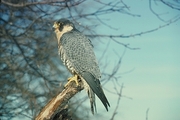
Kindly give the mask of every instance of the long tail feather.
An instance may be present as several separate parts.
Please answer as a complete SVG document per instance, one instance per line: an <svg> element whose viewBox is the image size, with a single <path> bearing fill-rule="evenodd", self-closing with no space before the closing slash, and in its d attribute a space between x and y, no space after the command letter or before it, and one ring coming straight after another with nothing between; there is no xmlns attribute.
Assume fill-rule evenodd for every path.
<svg viewBox="0 0 180 120"><path fill-rule="evenodd" d="M88 96L90 100L90 102L92 114L94 114L95 111L96 113L96 108L95 95L91 88L89 86L88 91Z"/></svg>
<svg viewBox="0 0 180 120"><path fill-rule="evenodd" d="M104 93L100 84L100 81L94 77L91 73L87 72L83 72L81 75L86 81L87 83L95 94L97 95L105 107L108 112L108 105L110 108L110 105Z"/></svg>

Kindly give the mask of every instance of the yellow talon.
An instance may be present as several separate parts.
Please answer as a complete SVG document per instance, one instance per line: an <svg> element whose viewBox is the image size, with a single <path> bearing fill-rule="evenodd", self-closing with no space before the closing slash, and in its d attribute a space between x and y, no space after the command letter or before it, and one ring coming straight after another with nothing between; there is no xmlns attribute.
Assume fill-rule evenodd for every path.
<svg viewBox="0 0 180 120"><path fill-rule="evenodd" d="M65 84L65 87L67 87L70 83L71 82L75 81L76 85L79 86L78 80L78 76L77 75L73 75L75 76L68 78L68 83Z"/></svg>

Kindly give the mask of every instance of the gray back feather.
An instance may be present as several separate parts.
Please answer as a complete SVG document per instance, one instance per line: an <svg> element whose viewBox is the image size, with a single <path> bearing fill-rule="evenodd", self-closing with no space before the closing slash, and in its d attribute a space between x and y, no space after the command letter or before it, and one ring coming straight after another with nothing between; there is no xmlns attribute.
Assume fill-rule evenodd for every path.
<svg viewBox="0 0 180 120"><path fill-rule="evenodd" d="M79 32L74 30L75 31L68 32L64 34L61 38L60 43L61 44L63 48L67 58L71 63L75 69L78 74L80 74L85 71L87 71L91 73L96 79L100 79L101 75L100 72L99 67L96 60L92 45L89 39L85 36Z"/></svg>

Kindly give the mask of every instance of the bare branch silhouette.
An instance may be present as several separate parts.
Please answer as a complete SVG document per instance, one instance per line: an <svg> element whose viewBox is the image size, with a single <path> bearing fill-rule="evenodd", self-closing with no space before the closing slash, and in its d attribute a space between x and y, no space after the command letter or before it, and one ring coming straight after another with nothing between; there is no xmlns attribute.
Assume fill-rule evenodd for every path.
<svg viewBox="0 0 180 120"><path fill-rule="evenodd" d="M175 20L179 19L179 15L169 19L170 20L166 20L161 17L161 14L156 12L153 8L152 1L153 1L157 4L158 3L162 3L171 8L176 10L180 10L180 4L176 1L175 0L173 4L173 1L169 2L162 0L157 0L159 1L155 0L149 0L149 7L152 13L159 19L164 22L169 22L167 23L171 22L170 23L173 21L177 21Z"/></svg>
<svg viewBox="0 0 180 120"><path fill-rule="evenodd" d="M122 85L120 89L120 90L119 92L115 86L115 90L116 90L118 97L117 104L115 108L112 116L110 120L114 120L115 116L115 115L119 114L117 113L120 102L120 100L122 96L123 84Z"/></svg>
<svg viewBox="0 0 180 120"><path fill-rule="evenodd" d="M63 111L67 111L68 107L67 106L68 101L77 93L83 89L81 82L79 86L78 85L77 87L75 83L70 83L69 86L68 86L61 92L49 101L49 103L44 106L44 107L35 119L36 120L52 119L53 120L65 120L63 119L69 120L73 117L71 115L70 117L67 113L67 112L64 113Z"/></svg>
<svg viewBox="0 0 180 120"><path fill-rule="evenodd" d="M148 120L148 119L149 107L146 111L146 120Z"/></svg>

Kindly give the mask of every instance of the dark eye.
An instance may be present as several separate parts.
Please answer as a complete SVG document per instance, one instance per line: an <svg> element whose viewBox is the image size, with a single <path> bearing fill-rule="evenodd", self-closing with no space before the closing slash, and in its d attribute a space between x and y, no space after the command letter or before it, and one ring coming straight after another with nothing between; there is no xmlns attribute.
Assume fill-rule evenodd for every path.
<svg viewBox="0 0 180 120"><path fill-rule="evenodd" d="M60 27L61 26L64 24L61 22L58 23Z"/></svg>

